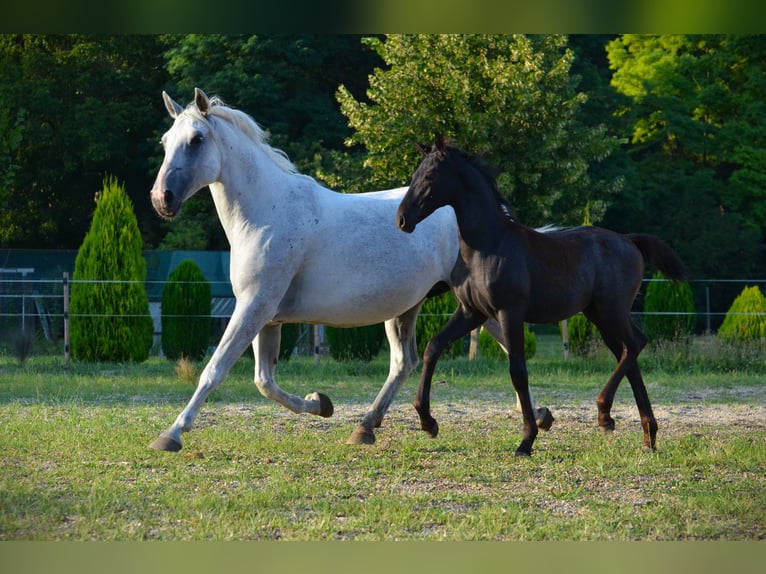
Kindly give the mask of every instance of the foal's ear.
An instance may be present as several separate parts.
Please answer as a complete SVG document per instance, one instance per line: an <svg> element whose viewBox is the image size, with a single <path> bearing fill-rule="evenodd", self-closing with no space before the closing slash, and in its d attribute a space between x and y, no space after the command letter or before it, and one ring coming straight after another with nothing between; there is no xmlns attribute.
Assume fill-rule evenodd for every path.
<svg viewBox="0 0 766 574"><path fill-rule="evenodd" d="M430 151L430 147L424 144L417 142L414 143L423 156L427 156L428 155Z"/></svg>
<svg viewBox="0 0 766 574"><path fill-rule="evenodd" d="M175 119L179 115L183 112L183 108L168 95L167 92L163 91L162 95L165 106L171 117Z"/></svg>
<svg viewBox="0 0 766 574"><path fill-rule="evenodd" d="M195 104L199 110L202 115L205 116L208 114L210 106L208 97L203 91L195 87Z"/></svg>
<svg viewBox="0 0 766 574"><path fill-rule="evenodd" d="M444 152L445 150L445 142L443 134L442 134L438 132L435 135L435 143L436 149L440 152Z"/></svg>

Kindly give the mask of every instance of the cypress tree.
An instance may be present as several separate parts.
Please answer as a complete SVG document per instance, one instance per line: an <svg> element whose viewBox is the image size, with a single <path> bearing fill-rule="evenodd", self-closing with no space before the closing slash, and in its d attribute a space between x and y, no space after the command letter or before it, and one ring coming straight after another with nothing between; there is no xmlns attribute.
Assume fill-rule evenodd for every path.
<svg viewBox="0 0 766 574"><path fill-rule="evenodd" d="M420 309L416 325L416 337L419 357L422 357L427 343L440 332L456 309L458 305L457 300L451 292L446 293L426 300ZM443 356L455 358L464 354L464 340L457 340L443 352Z"/></svg>
<svg viewBox="0 0 766 574"><path fill-rule="evenodd" d="M96 208L90 226L76 257L71 293L70 308L71 351L73 358L91 361L129 361L142 362L147 358L152 344L153 324L149 311L149 305L144 283L146 276L146 265L141 253L142 241L132 204L124 189L114 177L106 177L96 200Z"/></svg>
<svg viewBox="0 0 766 574"><path fill-rule="evenodd" d="M186 259L180 263L170 275L163 289L162 296L162 332L161 339L163 352L168 359L175 360L185 357L193 361L201 360L207 351L211 328L211 305L212 297L211 286L197 264L192 259Z"/></svg>
<svg viewBox="0 0 766 574"><path fill-rule="evenodd" d="M385 338L385 328L383 322L374 325L346 328L325 327L325 331L331 356L338 361L355 360L370 361L378 354Z"/></svg>
<svg viewBox="0 0 766 574"><path fill-rule="evenodd" d="M696 316L692 292L688 283L682 282L677 283L666 281L651 281L647 287L644 305L644 310L647 314L644 320L644 331L650 340L673 340L693 334L696 322ZM666 278L659 270L653 274L653 279L658 280ZM654 313L671 313L676 312L681 314L651 314Z"/></svg>

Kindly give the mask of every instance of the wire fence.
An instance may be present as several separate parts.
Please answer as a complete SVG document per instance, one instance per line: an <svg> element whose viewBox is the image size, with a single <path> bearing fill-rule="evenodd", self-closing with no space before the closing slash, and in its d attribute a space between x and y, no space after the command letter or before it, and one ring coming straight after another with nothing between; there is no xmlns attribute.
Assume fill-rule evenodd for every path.
<svg viewBox="0 0 766 574"><path fill-rule="evenodd" d="M34 279L23 276L19 278L8 278L4 272L0 277L0 340L20 331L41 332L47 340L67 339L68 320L80 318L115 317L119 316L95 312L71 314L68 305L72 288L78 285L127 285L139 283L135 281L113 280L72 280L66 272L59 278ZM698 332L713 333L726 316L733 301L744 287L757 286L766 291L766 279L708 279L688 281L694 297L695 312L672 309L648 313L643 310L643 294L648 283L654 281L668 281L663 279L646 279L632 313L640 323L646 315L677 316L696 316ZM214 320L214 330L221 332L232 315L235 301L233 297L213 298L211 313L205 316ZM149 297L149 314L120 314L122 318L149 316L153 319L156 337L161 333L161 297ZM166 281L146 281L140 283L148 293L161 293ZM450 317L449 313L421 313L421 317ZM765 316L766 313L739 313L743 315ZM214 282L219 285L231 288L229 282Z"/></svg>

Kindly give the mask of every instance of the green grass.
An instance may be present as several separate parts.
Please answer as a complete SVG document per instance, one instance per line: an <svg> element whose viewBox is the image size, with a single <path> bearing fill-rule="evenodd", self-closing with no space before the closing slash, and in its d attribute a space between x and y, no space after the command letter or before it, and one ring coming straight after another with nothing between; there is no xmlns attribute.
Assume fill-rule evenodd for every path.
<svg viewBox="0 0 766 574"><path fill-rule="evenodd" d="M552 432L539 434L532 459L518 460L512 456L520 438L521 418L510 410L514 401L503 362L445 360L436 375L447 382L433 386L433 410L442 430L435 440L421 432L411 403L417 384L416 375L404 386L371 447L349 447L344 442L376 394L388 369L385 356L368 363L340 364L326 358L318 368L311 360L292 360L277 369L278 383L295 394L323 391L336 403L335 417L328 419L293 414L259 395L252 382L252 361L241 360L204 406L180 454L156 452L146 446L173 421L194 390L174 374L175 364L155 358L142 365L65 364L56 357L32 357L21 367L12 357L0 356L0 435L3 439L0 475L0 540L677 540L762 539L766 533L766 394L761 373L745 371L681 373L652 365L645 376L660 424L657 453L645 452L628 383L619 390L615 406L618 429L609 437L596 430L594 398L612 367L606 359L564 361L550 355L529 362L530 377L538 402L550 406L557 417Z"/></svg>

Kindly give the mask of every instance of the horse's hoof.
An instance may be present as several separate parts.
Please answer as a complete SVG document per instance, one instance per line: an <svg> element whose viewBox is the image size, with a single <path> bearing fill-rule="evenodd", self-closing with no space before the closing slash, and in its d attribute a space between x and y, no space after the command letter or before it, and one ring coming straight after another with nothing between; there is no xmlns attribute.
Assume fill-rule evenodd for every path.
<svg viewBox="0 0 766 574"><path fill-rule="evenodd" d="M182 444L174 439L164 436L160 436L154 441L150 444L150 448L157 450L172 452L179 452L182 448Z"/></svg>
<svg viewBox="0 0 766 574"><path fill-rule="evenodd" d="M371 445L375 443L375 436L372 431L360 425L352 433L346 443L350 445Z"/></svg>
<svg viewBox="0 0 766 574"><path fill-rule="evenodd" d="M437 421L433 420L432 424L431 424L426 427L422 427L422 431L423 430L432 438L436 438L439 432L439 426Z"/></svg>
<svg viewBox="0 0 766 574"><path fill-rule="evenodd" d="M538 427L544 431L548 431L551 427L555 419L550 411L547 407L540 407L537 411L536 422Z"/></svg>
<svg viewBox="0 0 766 574"><path fill-rule="evenodd" d="M517 458L530 458L531 456L531 452L526 452L520 449L517 449L513 455Z"/></svg>
<svg viewBox="0 0 766 574"><path fill-rule="evenodd" d="M334 412L334 407L332 402L329 397L321 393L315 392L306 396L304 400L318 400L320 404L320 410L318 414L320 416L327 418L332 416Z"/></svg>

